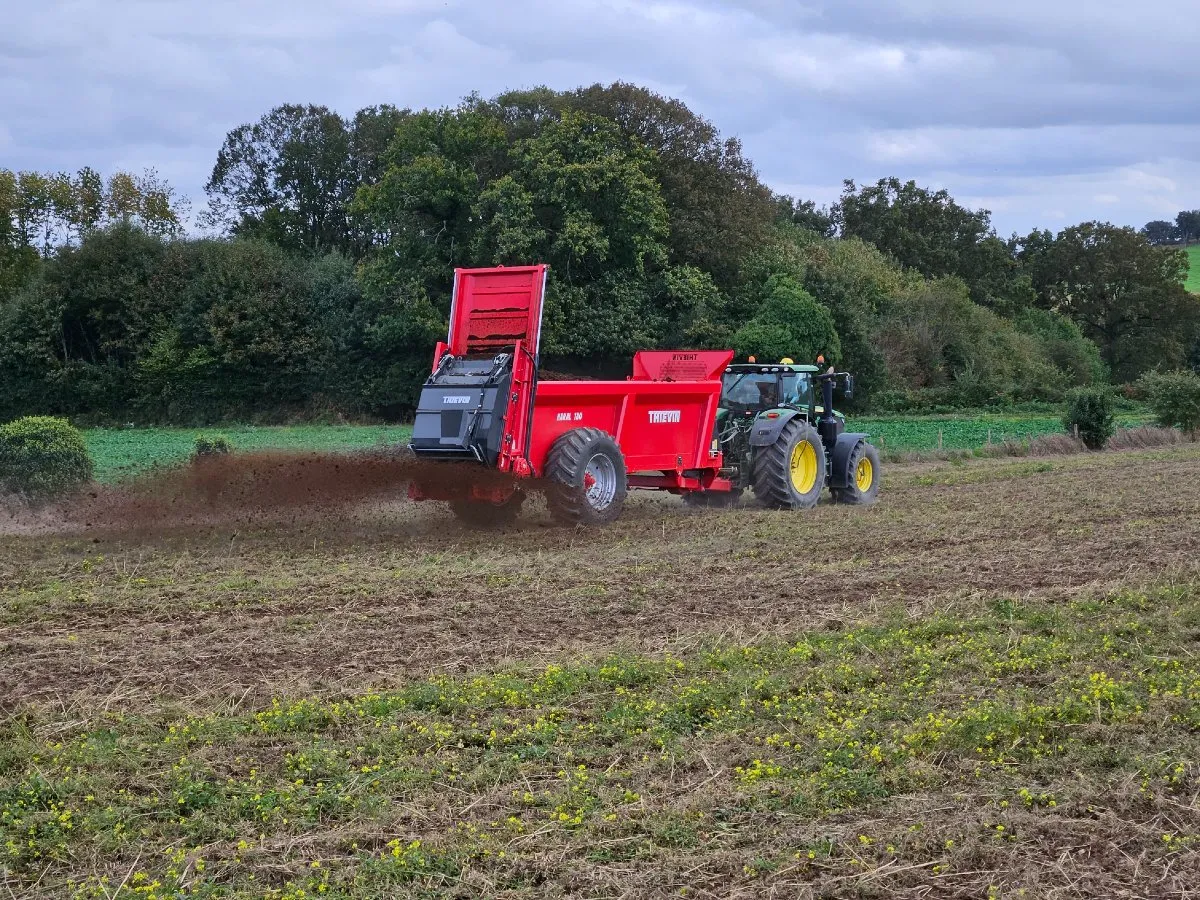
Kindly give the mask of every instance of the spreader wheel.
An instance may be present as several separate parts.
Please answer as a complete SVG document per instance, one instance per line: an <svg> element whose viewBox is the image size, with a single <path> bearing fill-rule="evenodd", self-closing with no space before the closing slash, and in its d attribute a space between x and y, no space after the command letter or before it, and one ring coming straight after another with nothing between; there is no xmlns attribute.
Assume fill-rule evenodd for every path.
<svg viewBox="0 0 1200 900"><path fill-rule="evenodd" d="M826 478L825 452L821 437L815 428L802 419L794 418L784 426L774 444L760 449L753 462L753 490L758 499L769 507L779 509L806 509L816 506L823 490Z"/></svg>
<svg viewBox="0 0 1200 900"><path fill-rule="evenodd" d="M872 505L877 499L881 484L881 468L878 450L864 440L857 445L847 461L846 488L831 488L831 494L835 503L854 505Z"/></svg>
<svg viewBox="0 0 1200 900"><path fill-rule="evenodd" d="M496 528L511 525L518 517L525 499L525 493L516 490L507 500L497 503L482 500L457 500L450 503L451 510L458 519L468 525L479 528Z"/></svg>
<svg viewBox="0 0 1200 900"><path fill-rule="evenodd" d="M619 516L627 494L627 474L623 456L616 442L604 431L594 428L576 428L560 436L553 444L547 457L545 475L551 483L547 491L547 501L552 517L561 524L572 525L608 524Z"/></svg>

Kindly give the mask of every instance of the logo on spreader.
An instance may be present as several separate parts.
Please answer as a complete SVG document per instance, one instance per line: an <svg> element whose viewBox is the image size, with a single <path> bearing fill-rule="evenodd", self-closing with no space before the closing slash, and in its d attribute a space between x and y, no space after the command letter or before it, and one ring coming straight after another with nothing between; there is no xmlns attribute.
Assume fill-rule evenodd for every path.
<svg viewBox="0 0 1200 900"><path fill-rule="evenodd" d="M681 422L681 410L651 410L649 413L649 422L652 424L668 424Z"/></svg>
<svg viewBox="0 0 1200 900"><path fill-rule="evenodd" d="M468 395L443 395L443 404L454 404L465 405L470 403L472 398Z"/></svg>

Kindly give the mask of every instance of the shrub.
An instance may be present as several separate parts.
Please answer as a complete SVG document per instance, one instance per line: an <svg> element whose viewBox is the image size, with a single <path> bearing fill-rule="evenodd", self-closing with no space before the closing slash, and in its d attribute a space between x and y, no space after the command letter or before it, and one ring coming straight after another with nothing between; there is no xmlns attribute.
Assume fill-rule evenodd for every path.
<svg viewBox="0 0 1200 900"><path fill-rule="evenodd" d="M1141 449L1164 446L1171 446L1183 443L1185 439L1176 428L1166 427L1141 426L1134 428L1118 428L1107 444L1108 449L1118 450L1123 449Z"/></svg>
<svg viewBox="0 0 1200 900"><path fill-rule="evenodd" d="M793 280L777 274L767 281L764 300L755 316L737 331L732 340L738 356L754 355L766 361L775 361L789 356L801 362L812 362L820 353L835 361L841 355L841 347L831 313Z"/></svg>
<svg viewBox="0 0 1200 900"><path fill-rule="evenodd" d="M33 416L18 419L0 427L0 491L25 497L32 500L42 500L66 493L91 481L93 474L93 467L81 432L64 419L41 416Z"/></svg>
<svg viewBox="0 0 1200 900"><path fill-rule="evenodd" d="M233 447L228 438L222 435L213 435L201 434L195 438L193 455L192 459L195 461L227 455L232 452Z"/></svg>
<svg viewBox="0 0 1200 900"><path fill-rule="evenodd" d="M1183 431L1193 433L1200 430L1200 376L1193 372L1183 370L1169 373L1147 372L1138 381L1138 386L1147 399L1154 412L1159 425L1166 427L1176 427Z"/></svg>
<svg viewBox="0 0 1200 900"><path fill-rule="evenodd" d="M1068 432L1077 432L1078 437L1088 449L1095 450L1102 449L1114 430L1113 403L1111 391L1105 387L1080 387L1070 392L1067 397L1066 407L1062 420Z"/></svg>

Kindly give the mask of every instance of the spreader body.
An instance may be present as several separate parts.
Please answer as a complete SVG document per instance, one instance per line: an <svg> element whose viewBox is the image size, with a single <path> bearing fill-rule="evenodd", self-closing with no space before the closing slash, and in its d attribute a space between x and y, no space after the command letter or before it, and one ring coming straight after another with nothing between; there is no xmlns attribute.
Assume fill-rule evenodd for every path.
<svg viewBox="0 0 1200 900"><path fill-rule="evenodd" d="M546 266L457 269L448 337L435 348L432 373L423 388L415 418L411 448L419 457L470 461L518 479L547 479L555 446L569 433L581 429L602 432L619 448L625 487L684 491L729 489L720 477L722 454L712 438L724 370L732 359L732 351L643 351L634 356L631 375L622 381L538 380L542 307L546 280ZM418 499L500 501L505 490L494 479L432 479L414 484L411 494Z"/></svg>

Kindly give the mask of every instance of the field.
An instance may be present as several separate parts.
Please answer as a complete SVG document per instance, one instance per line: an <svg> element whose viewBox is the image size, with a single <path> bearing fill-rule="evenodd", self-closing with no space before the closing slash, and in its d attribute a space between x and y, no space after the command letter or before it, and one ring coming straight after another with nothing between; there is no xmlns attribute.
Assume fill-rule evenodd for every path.
<svg viewBox="0 0 1200 900"><path fill-rule="evenodd" d="M193 451L195 438L199 433L225 435L239 452L267 449L323 451L363 449L405 441L410 429L400 426L323 426L255 427L239 426L207 429L179 429L171 428L149 429L89 429L84 432L87 446L95 464L97 481L111 482L142 473L157 466L173 466L187 460Z"/></svg>
<svg viewBox="0 0 1200 900"><path fill-rule="evenodd" d="M1190 265L1186 286L1188 290L1194 293L1200 293L1200 243L1187 248Z"/></svg>
<svg viewBox="0 0 1200 900"><path fill-rule="evenodd" d="M0 534L0 897L401 897L469 896L874 897L1193 896L1200 874L1200 445L1168 450L891 466L882 503L868 510L824 505L809 513L689 511L671 497L639 496L616 526L582 533L554 528L536 507L509 533L465 531L440 508L376 502L272 522L223 520L153 529Z"/></svg>
<svg viewBox="0 0 1200 900"><path fill-rule="evenodd" d="M207 429L89 429L84 434L96 468L97 480L112 483L159 466L174 466L187 460L193 449L195 436L200 433L219 433L227 436L238 451L268 449L324 451L361 449L405 443L411 430L405 426L300 426L292 427L242 427ZM975 415L878 418L851 418L850 425L854 430L871 432L873 441L887 452L927 451L939 448L939 432L944 450L984 447L987 442L1021 441L1042 435L1062 433L1061 419L1053 416L1019 416ZM1146 417L1126 414L1117 420L1123 425L1141 424Z"/></svg>

